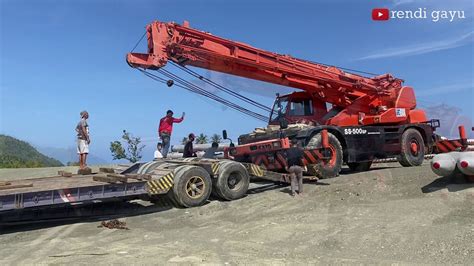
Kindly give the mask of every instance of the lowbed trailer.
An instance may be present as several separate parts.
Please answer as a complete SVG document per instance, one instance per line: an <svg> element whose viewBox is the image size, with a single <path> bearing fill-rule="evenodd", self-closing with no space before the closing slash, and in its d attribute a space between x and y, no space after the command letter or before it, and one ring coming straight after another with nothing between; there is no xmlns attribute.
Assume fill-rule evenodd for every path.
<svg viewBox="0 0 474 266"><path fill-rule="evenodd" d="M223 200L233 200L243 197L248 191L250 179L257 178L271 181L289 183L288 175L265 170L257 165L236 162L229 160L191 158L187 159L162 160L143 163L136 163L130 166L112 169L108 168L101 168L99 173L87 175L73 175L69 173L59 172L58 176L0 182L0 223L18 222L24 219L35 219L31 215L31 211L37 212L36 216L40 216L41 212L48 213L53 208L81 206L105 202L111 200L130 200L140 198L152 199L164 195L171 200L174 205L181 207L193 207L203 205L212 193Z"/></svg>

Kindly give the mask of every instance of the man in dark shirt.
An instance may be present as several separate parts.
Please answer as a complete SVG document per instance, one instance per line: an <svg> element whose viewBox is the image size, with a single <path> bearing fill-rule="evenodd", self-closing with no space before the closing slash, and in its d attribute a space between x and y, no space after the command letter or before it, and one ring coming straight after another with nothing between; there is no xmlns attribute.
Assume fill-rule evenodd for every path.
<svg viewBox="0 0 474 266"><path fill-rule="evenodd" d="M287 151L287 170L290 174L291 180L291 196L296 196L296 187L298 187L297 191L300 196L303 192L303 158L304 154L302 149L297 146L297 140L292 138L291 143L291 147Z"/></svg>
<svg viewBox="0 0 474 266"><path fill-rule="evenodd" d="M188 136L188 140L185 145L184 148L183 154L183 158L196 157L196 155L193 149L193 142L195 139L195 135L192 133L191 132Z"/></svg>
<svg viewBox="0 0 474 266"><path fill-rule="evenodd" d="M216 153L218 150L219 144L217 142L213 142L211 145L211 147L207 149L202 157L203 158L215 159L216 157Z"/></svg>

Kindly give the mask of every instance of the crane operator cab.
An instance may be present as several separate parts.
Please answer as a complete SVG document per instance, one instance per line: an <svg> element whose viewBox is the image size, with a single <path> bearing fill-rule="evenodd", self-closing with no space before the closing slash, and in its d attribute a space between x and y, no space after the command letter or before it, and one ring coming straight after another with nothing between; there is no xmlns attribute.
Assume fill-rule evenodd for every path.
<svg viewBox="0 0 474 266"><path fill-rule="evenodd" d="M328 111L328 108L325 102L313 97L307 92L296 92L281 96L277 95L270 118L269 125L279 125L284 120L287 124L304 123L310 125L319 125L324 124L331 117L338 113L337 108L333 108Z"/></svg>

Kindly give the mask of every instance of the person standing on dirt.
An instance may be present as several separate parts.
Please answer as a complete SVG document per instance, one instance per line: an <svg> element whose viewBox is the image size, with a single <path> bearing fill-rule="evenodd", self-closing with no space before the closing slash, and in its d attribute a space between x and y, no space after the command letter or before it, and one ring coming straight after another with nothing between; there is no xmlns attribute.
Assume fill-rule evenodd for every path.
<svg viewBox="0 0 474 266"><path fill-rule="evenodd" d="M195 135L192 133L191 132L188 136L188 139L184 147L183 156L183 158L196 157L197 157L195 152L194 151L193 146L193 142L195 139Z"/></svg>
<svg viewBox="0 0 474 266"><path fill-rule="evenodd" d="M170 146L170 141L174 122L175 123L181 123L184 119L185 114L183 111L182 117L178 119L173 117L173 112L172 110L168 110L165 117L161 118L160 121L158 132L160 138L161 138L163 146L163 150L162 154L164 158L167 158L167 156Z"/></svg>
<svg viewBox="0 0 474 266"><path fill-rule="evenodd" d="M86 159L87 161L87 156L89 152L89 146L90 142L89 129L88 125L87 120L89 117L89 115L87 111L83 111L80 113L81 119L79 122L76 127L77 137L77 152L79 156L79 160L80 168L81 170L86 168L87 166Z"/></svg>
<svg viewBox="0 0 474 266"><path fill-rule="evenodd" d="M290 174L291 180L291 196L295 196L297 190L298 195L302 195L303 191L303 169L304 165L303 162L303 158L304 154L303 149L297 146L297 140L292 138L291 143L291 147L287 151L287 170Z"/></svg>

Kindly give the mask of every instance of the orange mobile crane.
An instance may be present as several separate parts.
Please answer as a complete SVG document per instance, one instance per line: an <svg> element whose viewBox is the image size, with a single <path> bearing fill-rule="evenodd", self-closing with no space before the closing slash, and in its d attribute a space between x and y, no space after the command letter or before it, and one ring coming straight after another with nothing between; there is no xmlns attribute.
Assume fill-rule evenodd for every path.
<svg viewBox="0 0 474 266"><path fill-rule="evenodd" d="M402 85L404 81L389 74L367 77L352 73L346 72L339 68L262 50L243 43L229 40L191 28L188 22L181 24L155 21L145 27L148 44L148 53L128 53L127 60L129 66L143 70L159 70L170 62L178 67L192 66L295 88L302 90L283 96L278 95L270 115L269 126L275 125L279 130L268 130L264 132L241 135L237 146L227 150L227 155L238 161L254 163L274 172L285 168L284 151L289 145L288 139L296 138L302 147L306 148L305 159L310 173L322 177L330 177L337 176L344 161L353 170L368 170L374 159L397 155L402 166L419 166L423 161L424 155L431 152L436 142L436 136L433 132L439 125L439 120L428 120L424 111L416 108L416 98L412 87ZM290 126L304 122L306 127Z"/></svg>

